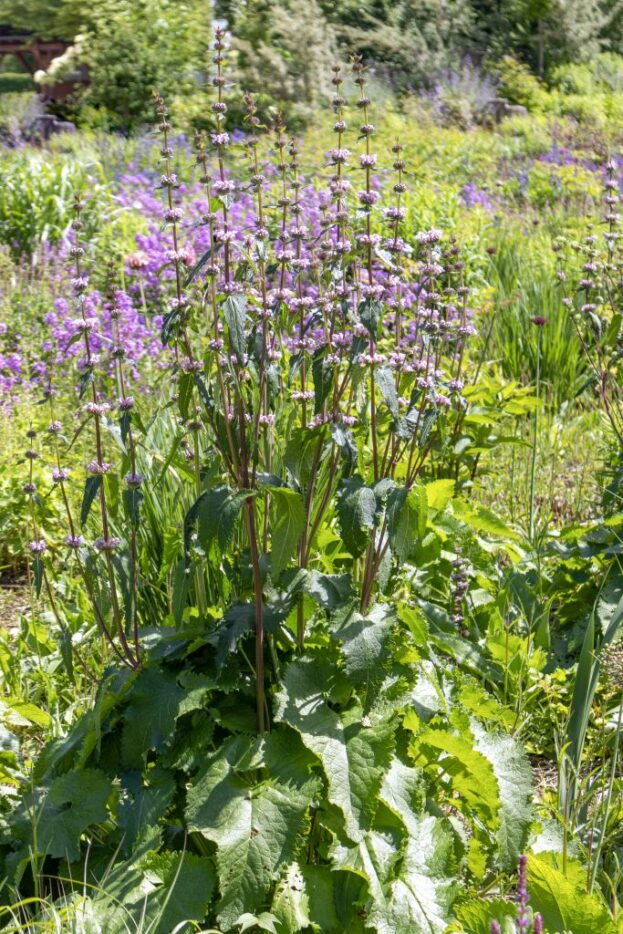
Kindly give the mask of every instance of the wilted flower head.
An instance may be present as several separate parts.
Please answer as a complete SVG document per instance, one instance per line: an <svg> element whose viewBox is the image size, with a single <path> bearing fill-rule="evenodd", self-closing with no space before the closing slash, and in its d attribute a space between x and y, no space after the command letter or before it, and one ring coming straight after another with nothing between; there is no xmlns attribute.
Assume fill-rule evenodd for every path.
<svg viewBox="0 0 623 934"><path fill-rule="evenodd" d="M72 549L76 549L79 548L83 545L84 541L83 537L80 535L74 535L68 534L65 538L65 542L66 546Z"/></svg>
<svg viewBox="0 0 623 934"><path fill-rule="evenodd" d="M95 476L102 476L110 470L112 465L109 463L103 462L101 463L96 460L92 460L87 466L87 471L91 474Z"/></svg>
<svg viewBox="0 0 623 934"><path fill-rule="evenodd" d="M94 543L96 548L101 551L112 551L119 547L121 540L115 537L103 538L105 537L99 537Z"/></svg>

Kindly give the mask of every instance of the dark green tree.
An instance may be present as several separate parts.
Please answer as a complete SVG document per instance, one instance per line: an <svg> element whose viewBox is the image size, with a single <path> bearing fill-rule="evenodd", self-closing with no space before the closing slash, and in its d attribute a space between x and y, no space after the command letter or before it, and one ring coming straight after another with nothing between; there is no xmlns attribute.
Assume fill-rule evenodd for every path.
<svg viewBox="0 0 623 934"><path fill-rule="evenodd" d="M332 88L330 67L335 58L337 50L334 31L324 17L317 0L251 0L238 9L232 26L233 34L233 50L238 71L237 80L239 84L259 95L261 104L278 101L292 128L308 120L319 102L330 97ZM231 16L234 12L234 6L230 3L228 7Z"/></svg>

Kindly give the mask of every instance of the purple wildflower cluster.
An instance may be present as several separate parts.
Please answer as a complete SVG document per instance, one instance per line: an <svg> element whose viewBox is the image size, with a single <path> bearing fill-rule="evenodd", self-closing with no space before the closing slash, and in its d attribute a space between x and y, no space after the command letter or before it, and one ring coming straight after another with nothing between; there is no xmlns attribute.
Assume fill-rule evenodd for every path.
<svg viewBox="0 0 623 934"><path fill-rule="evenodd" d="M336 145L326 154L329 173L326 189L302 176L295 141L286 139L284 126L277 120L274 142L277 164L258 163L258 136L252 132L244 140L252 159L250 182L242 183L225 167L225 154L231 147L230 134L219 130L209 138L218 169L212 176L205 158L205 140L199 146L206 197L193 200L183 209L172 201L162 214L169 231L165 238L152 233L139 240L141 251L128 259L129 290L159 297L171 281L178 285L201 256L195 283L204 283L212 302L216 295L246 294L248 308L264 335L266 357L276 364L284 355L300 356L301 387L292 389L292 397L305 410L314 390L307 384L311 358L325 352L325 363L337 367L354 357L360 367L386 366L398 374L414 374L419 388L428 391L428 399L436 405L449 406L463 388L459 372L453 376L441 369L439 349L454 345L456 359L473 328L466 305L467 290L460 284L462 264L453 243L444 259L439 230L422 231L406 239L403 176L405 165L399 144L394 147L394 201L379 209L380 179L373 171L379 156L370 149L374 129L367 114L369 103L363 91L357 105L363 113L360 132L365 148L357 159L343 143L346 126L339 68L334 69ZM390 347L379 347L357 312L361 302L369 303L380 318L373 326L395 336ZM178 289L161 321L187 316L191 300L187 291ZM167 192L182 193L178 179L167 168L159 183ZM215 317L209 348L224 352L222 325ZM285 314L281 333L261 324ZM227 104L219 99L215 113L217 123L225 118ZM257 288L248 277L255 263L261 269ZM268 411L259 413L259 425L269 425L273 418ZM310 424L319 424L329 416L318 413ZM347 425L354 415L344 411L339 416ZM250 123L256 120L252 102L248 99ZM192 355L180 366L193 370ZM267 194L274 202L271 211L265 205ZM322 282L325 271L332 270L329 282ZM408 406L408 399L399 399L400 405Z"/></svg>
<svg viewBox="0 0 623 934"><path fill-rule="evenodd" d="M46 367L38 375L50 407L50 435L55 456L51 482L60 492L68 521L62 533L88 589L101 586L90 579L92 560L96 561L110 596L110 619L93 602L96 619L108 642L131 668L141 664L137 598L132 601L131 618L124 621L118 581L120 552L129 559L131 589L139 590L137 529L142 493L139 438L143 432L131 382L143 374L142 359L147 356L168 372L164 400L178 409L179 450L193 466L195 498L203 495L205 459L209 457L231 486L245 494L245 517L255 589L258 726L263 731L263 636L258 505L261 475L270 476L284 463L283 439L301 431L315 450L307 496L308 519L297 552L298 567L305 570L321 521L338 489L343 468L358 455L372 483L385 482L385 497L400 486L407 496L431 457L458 432L467 407L463 394L466 344L474 330L459 245L437 229L413 230L405 204L407 165L400 140L385 154L391 167L381 173L364 64L356 57L351 72L359 94L353 106L344 98L342 66L332 67L334 144L311 178L304 172L297 140L289 136L281 116L266 130L252 95L244 96L247 131L239 144L228 129L223 34L216 31L212 132L195 138L197 181L192 188L184 185L176 168L173 134L165 101L154 96L161 164L155 187L158 199L134 189L129 196L150 220L121 271L109 269L104 289L91 289L84 237L84 201L77 195L69 249L71 298L58 300L45 317L51 334L44 350ZM70 356L76 366L81 427L94 445L86 465L81 527L93 506L100 514L92 540L96 556L84 548L65 488L72 479L60 456L52 374ZM366 552L361 588L361 610L368 608L389 543L387 521ZM122 477L125 528L111 522L111 500ZM113 464L107 431L115 426L123 446L122 465ZM195 577L198 610L205 610L205 581L200 566ZM296 627L299 646L303 646L305 627L302 602ZM462 582L455 581L457 614L461 606ZM263 549L268 547L269 526L264 526ZM193 560L186 542L185 562Z"/></svg>
<svg viewBox="0 0 623 934"><path fill-rule="evenodd" d="M218 171L210 181L184 186L174 173L172 144L157 187L185 200L169 203L151 194L151 177L146 173L125 174L119 181L118 205L140 211L147 222L147 232L136 235L136 248L125 257L124 286L116 298L129 377L137 380L144 357L166 367L170 354L160 340L163 324L172 308L169 292L172 284L184 280L200 258L212 251L212 259L201 266L200 281L215 281L216 291L237 292L242 284L227 277L227 268L265 252L263 314L268 316L277 305L301 320L300 334L280 342L280 349L309 356L325 345L334 363L344 358L365 334L347 322L348 315L333 315L337 306L367 299L384 303L386 326L393 327L400 338L392 354L364 348L357 356L362 366L382 364L419 375L442 405L457 391L429 360L421 360L422 335L439 335L460 342L472 331L462 292L455 287L458 256L441 259L440 231L412 231L404 208L404 161L399 144L394 147L393 199L383 203L379 153L371 151L375 128L369 117L369 101L363 89L356 104L361 118L357 129L364 146L357 155L344 144L347 126L340 70L334 72L335 145L327 154L328 178L306 177L299 163L296 143L276 127L273 148L276 164L259 153L249 179L239 178L240 158L227 165L233 137L222 128L228 108L224 100L215 102L217 128L208 141L210 173L215 159ZM40 384L71 357L82 371L86 363L81 335L88 330L92 356L115 373L110 354L113 328L110 305L100 290L92 287L88 275L72 276L70 286L75 295L84 298L85 318L75 314L67 298L55 297L43 319L46 335L33 359L4 324L0 330L0 399L6 404L17 400L20 388ZM257 154L260 142L257 133L246 133L236 149ZM327 289L319 285L319 273L330 266L344 270ZM82 248L74 244L61 248L61 258ZM257 217L259 191L265 192L262 218ZM66 285L58 274L54 291L66 292ZM322 315L331 317L331 326L322 323ZM186 301L186 295L179 295L172 302ZM478 197L466 194L466 204Z"/></svg>
<svg viewBox="0 0 623 934"><path fill-rule="evenodd" d="M479 207L488 212L493 211L494 207L493 201L489 192L479 186L476 182L472 181L464 185L461 192L461 197L465 205L469 208L474 208Z"/></svg>

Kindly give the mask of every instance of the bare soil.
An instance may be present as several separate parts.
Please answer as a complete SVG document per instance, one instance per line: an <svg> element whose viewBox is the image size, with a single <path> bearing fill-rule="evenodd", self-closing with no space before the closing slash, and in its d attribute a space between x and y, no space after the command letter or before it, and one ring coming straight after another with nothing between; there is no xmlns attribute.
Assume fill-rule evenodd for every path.
<svg viewBox="0 0 623 934"><path fill-rule="evenodd" d="M17 625L18 621L20 615L26 612L29 606L29 593L26 580L16 580L12 581L0 580L0 628L5 629L9 629Z"/></svg>

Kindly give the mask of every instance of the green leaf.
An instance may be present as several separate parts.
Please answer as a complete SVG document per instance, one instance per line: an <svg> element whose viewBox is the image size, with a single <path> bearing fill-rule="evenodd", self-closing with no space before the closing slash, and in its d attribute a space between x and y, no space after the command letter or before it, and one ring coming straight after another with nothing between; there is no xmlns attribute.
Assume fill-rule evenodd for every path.
<svg viewBox="0 0 623 934"><path fill-rule="evenodd" d="M375 372L375 382L380 391L383 398L388 407L391 414L394 419L398 419L399 415L399 406L393 371L386 367L379 367Z"/></svg>
<svg viewBox="0 0 623 934"><path fill-rule="evenodd" d="M122 733L121 744L123 762L128 767L140 768L148 752L161 746L172 737L176 721L185 692L178 684L175 675L162 669L149 668L142 671L136 681L123 715L124 724Z"/></svg>
<svg viewBox="0 0 623 934"><path fill-rule="evenodd" d="M445 931L451 916L451 908L458 892L457 870L458 866L457 839L447 819L422 815L412 824L398 879L391 883L389 896L385 907L376 903L371 914L371 920L375 923L378 934L441 934Z"/></svg>
<svg viewBox="0 0 623 934"><path fill-rule="evenodd" d="M214 891L216 881L212 860L191 853L161 852L154 855L151 861L146 864L149 881L156 886L154 893L148 902L149 916L154 918L154 931L173 931L183 922L203 922ZM144 900L137 904L142 913Z"/></svg>
<svg viewBox="0 0 623 934"><path fill-rule="evenodd" d="M424 448L429 438L436 420L440 411L435 407L431 407L425 410L422 419L418 413L416 425L419 425L418 446L420 449Z"/></svg>
<svg viewBox="0 0 623 934"><path fill-rule="evenodd" d="M37 726L48 729L52 724L52 720L51 715L34 704L27 702L14 701L9 698L3 702L8 708L26 721Z"/></svg>
<svg viewBox="0 0 623 934"><path fill-rule="evenodd" d="M471 812L491 830L499 827L498 813L500 804L497 782L493 768L489 760L475 748L473 740L468 733L461 735L439 728L428 728L416 740L418 751L427 756L429 768L436 772L440 770L448 776L451 783L452 791L458 793L457 806Z"/></svg>
<svg viewBox="0 0 623 934"><path fill-rule="evenodd" d="M500 805L498 814L499 828L496 832L498 847L497 861L500 868L509 871L516 866L520 854L525 851L532 817L531 801L532 797L532 771L527 755L519 744L509 735L497 732L487 731L473 719L470 724L475 741L475 748L490 761L497 782Z"/></svg>
<svg viewBox="0 0 623 934"><path fill-rule="evenodd" d="M303 499L300 493L283 487L274 487L270 489L274 521L272 531L272 546L271 569L273 580L276 580L292 558L296 550L306 526L306 517Z"/></svg>
<svg viewBox="0 0 623 934"><path fill-rule="evenodd" d="M388 915L392 909L387 897L388 884L395 874L395 870L402 853L401 844L396 835L386 831L382 833L367 830L355 848L335 841L330 853L335 868L349 870L365 879L370 898L371 912L370 920L375 919L379 930L393 932L393 928L388 926ZM385 775L378 797L403 826L407 834L418 835L421 817L413 810L415 801L421 807L425 802L425 790L421 772L407 766L394 756Z"/></svg>
<svg viewBox="0 0 623 934"><path fill-rule="evenodd" d="M342 641L342 650L345 660L345 670L355 684L382 678L384 674L383 663L387 656L385 645L389 634L397 620L394 609L387 605L378 604L365 615L355 613L349 616L344 625L337 629L334 635Z"/></svg>
<svg viewBox="0 0 623 934"><path fill-rule="evenodd" d="M425 486L426 496L429 509L436 511L443 510L453 497L455 488L455 481L451 479L440 479L427 483Z"/></svg>
<svg viewBox="0 0 623 934"><path fill-rule="evenodd" d="M358 451L356 443L352 432L343 425L338 423L331 423L330 428L330 432L333 443L337 446L344 461L348 464L349 468L357 462Z"/></svg>
<svg viewBox="0 0 623 934"><path fill-rule="evenodd" d="M348 603L353 597L354 591L351 573L337 574L323 574L317 571L307 571L301 588L314 600L323 607L327 609L335 609Z"/></svg>
<svg viewBox="0 0 623 934"><path fill-rule="evenodd" d="M36 556L33 560L32 565L33 574L36 596L39 597L41 592L44 574L44 564L43 560L40 556Z"/></svg>
<svg viewBox="0 0 623 934"><path fill-rule="evenodd" d="M94 373L93 368L90 366L85 368L80 376L78 393L81 400L83 398L88 388L94 381Z"/></svg>
<svg viewBox="0 0 623 934"><path fill-rule="evenodd" d="M252 756L246 761L236 762L233 754L241 748L235 741L227 745L208 761L188 790L186 815L189 831L199 833L216 845L216 860L221 898L218 907L219 922L225 927L233 926L241 913L254 911L261 907L273 883L294 856L296 841L304 825L306 812L318 787L317 780L311 779L302 785L284 784L273 779L254 783L246 773L259 763Z"/></svg>
<svg viewBox="0 0 623 934"><path fill-rule="evenodd" d="M173 574L173 597L172 601L173 607L173 614L176 625L180 625L182 621L188 595L189 587L189 576L187 572L187 563L186 558L177 562L174 567Z"/></svg>
<svg viewBox="0 0 623 934"><path fill-rule="evenodd" d="M123 773L121 779L122 794L117 813L117 822L122 834L121 847L125 853L132 853L136 844L150 827L157 827L162 819L176 792L176 783L172 773L157 766L148 771L146 776L134 770Z"/></svg>
<svg viewBox="0 0 623 934"><path fill-rule="evenodd" d="M305 658L292 663L287 667L282 687L276 698L275 720L286 722L299 733L306 747L317 756L321 763L328 785L328 799L343 813L346 836L356 844L362 841L376 811L378 793L390 761L394 743L394 726L386 720L363 720L362 709L354 705L340 715L327 702L326 691L338 673L335 669L315 658Z"/></svg>
<svg viewBox="0 0 623 934"><path fill-rule="evenodd" d="M473 502L462 499L454 499L452 508L454 515L477 532L483 532L498 538L506 539L511 542L520 541L520 535L488 509Z"/></svg>
<svg viewBox="0 0 623 934"><path fill-rule="evenodd" d="M344 545L353 557L358 557L364 552L368 542L370 533L374 529L376 512L376 497L372 488L364 485L362 478L357 475L345 481L340 490L337 505L337 511Z"/></svg>
<svg viewBox="0 0 623 934"><path fill-rule="evenodd" d="M313 753L305 746L299 734L289 727L282 724L274 727L264 741L264 761L270 775L283 784L293 783L299 785L304 784L317 766L317 760Z"/></svg>
<svg viewBox="0 0 623 934"><path fill-rule="evenodd" d="M384 778L379 796L389 809L403 824L407 832L416 831L418 826L418 815L414 810L417 802L417 809L422 810L424 806L426 790L422 771L405 764L397 757L393 757L390 767Z"/></svg>
<svg viewBox="0 0 623 934"><path fill-rule="evenodd" d="M111 781L103 772L93 769L76 769L54 779L50 785L40 787L31 792L26 793L14 819L13 836L28 848L52 857L63 858L73 861L80 857L80 837L93 825L106 820L108 816L107 803L113 789ZM32 816L36 814L36 844L33 835Z"/></svg>
<svg viewBox="0 0 623 934"><path fill-rule="evenodd" d="M252 631L255 625L255 605L253 601L242 604L235 604L227 611L211 639L215 642L217 651L215 660L216 666L220 670L245 636Z"/></svg>
<svg viewBox="0 0 623 934"><path fill-rule="evenodd" d="M330 866L305 865L300 868L304 878L306 895L309 901L310 913L318 931L335 933L353 929L347 925L341 924L336 905L338 894L335 890L340 886L339 895L345 887L340 885L344 878L348 879L353 877L341 875L331 871ZM353 913L357 910L351 898L346 909Z"/></svg>
<svg viewBox="0 0 623 934"><path fill-rule="evenodd" d="M206 551L215 545L219 552L222 556L226 551L232 538L238 516L249 494L245 491L232 492L225 487L218 487L206 491L200 498L197 512L198 524L198 537L202 546Z"/></svg>
<svg viewBox="0 0 623 934"><path fill-rule="evenodd" d="M104 910L101 929L110 934L127 934L128 930L141 930L166 933L189 929L189 923L204 921L215 888L216 878L212 860L187 852L155 851L161 845L158 833L153 829L141 842L128 860L115 860L110 866L107 862L95 896L95 904Z"/></svg>
<svg viewBox="0 0 623 934"><path fill-rule="evenodd" d="M123 498L124 508L131 525L136 528L138 527L140 516L140 508L144 498L142 491L138 488L134 487L130 487L123 492Z"/></svg>
<svg viewBox="0 0 623 934"><path fill-rule="evenodd" d="M288 867L284 877L277 887L273 899L271 910L277 920L277 929L284 934L295 934L311 925L309 898L306 889L305 879L297 862Z"/></svg>
<svg viewBox="0 0 623 934"><path fill-rule="evenodd" d="M202 254L202 255L189 272L185 281L184 286L187 287L196 277L213 254L214 254L219 250L222 245L221 243L216 243Z"/></svg>
<svg viewBox="0 0 623 934"><path fill-rule="evenodd" d="M359 313L361 322L371 335L376 339L378 330L378 326L383 310L383 304L374 298L366 298L359 304Z"/></svg>
<svg viewBox="0 0 623 934"><path fill-rule="evenodd" d="M231 345L237 357L239 362L242 362L245 350L246 342L245 330L246 322L246 296L242 293L231 293L223 302L221 306L221 310L227 324Z"/></svg>
<svg viewBox="0 0 623 934"><path fill-rule="evenodd" d="M426 530L428 505L425 487L418 485L412 488L405 487L393 490L389 494L387 510L389 539L392 550L401 564L405 562L413 553L418 539L423 537Z"/></svg>
<svg viewBox="0 0 623 934"><path fill-rule="evenodd" d="M614 639L623 620L623 596L615 605L599 599L590 613L579 659L571 703L567 731L568 747L565 754L571 762L572 771L569 781L570 789L568 793L573 795L578 780L573 773L579 774L586 735L591 714L593 701L597 688L601 666L601 651L596 652L597 618L601 624L602 634L599 649L603 650Z"/></svg>
<svg viewBox="0 0 623 934"><path fill-rule="evenodd" d="M188 419L189 412L189 408L192 398L195 381L193 372L181 372L178 377L178 405L180 414L183 420Z"/></svg>
<svg viewBox="0 0 623 934"><path fill-rule="evenodd" d="M338 840L334 841L329 852L334 869L349 872L359 876L366 881L371 903L384 915L387 909L385 890L400 855L397 845L391 835L374 830L366 830L359 842L354 845L345 845Z"/></svg>
<svg viewBox="0 0 623 934"><path fill-rule="evenodd" d="M516 931L517 906L512 902L501 899L474 899L457 906L454 913L469 934L491 934L491 922L495 920L502 925L507 919L512 921L512 930Z"/></svg>
<svg viewBox="0 0 623 934"><path fill-rule="evenodd" d="M326 359L326 347L322 347L315 351L312 361L312 375L314 386L314 413L320 412L324 403L331 391L334 377L335 367L331 362Z"/></svg>
<svg viewBox="0 0 623 934"><path fill-rule="evenodd" d="M610 345L616 349L618 342L619 334L623 320L623 315L620 313L615 313L607 327L604 337L604 343L606 346Z"/></svg>
<svg viewBox="0 0 623 934"><path fill-rule="evenodd" d="M175 335L179 328L181 317L179 309L174 309L165 313L162 318L161 337L161 341L164 346L168 345L171 338Z"/></svg>
<svg viewBox="0 0 623 934"><path fill-rule="evenodd" d="M123 448L125 448L126 443L132 423L132 418L129 411L124 411L119 420L119 430Z"/></svg>
<svg viewBox="0 0 623 934"><path fill-rule="evenodd" d="M575 859L568 858L565 873L562 868L562 854L549 852L529 855L527 874L532 908L542 914L546 931L571 931L575 934L616 934L617 928L605 903L596 895L589 895L586 890L587 871L585 866Z"/></svg>
<svg viewBox="0 0 623 934"><path fill-rule="evenodd" d="M103 481L103 476L91 476L86 479L81 508L80 519L81 524L83 528L86 522L92 505L98 493Z"/></svg>
<svg viewBox="0 0 623 934"><path fill-rule="evenodd" d="M132 562L129 549L124 549L112 554L112 561L117 577L123 600L124 615L129 632L134 620L135 602L135 593L133 583L133 576L136 572Z"/></svg>
<svg viewBox="0 0 623 934"><path fill-rule="evenodd" d="M318 446L322 441L323 435L316 430L298 427L292 430L286 443L284 458L285 465L302 490L307 489L316 456Z"/></svg>

